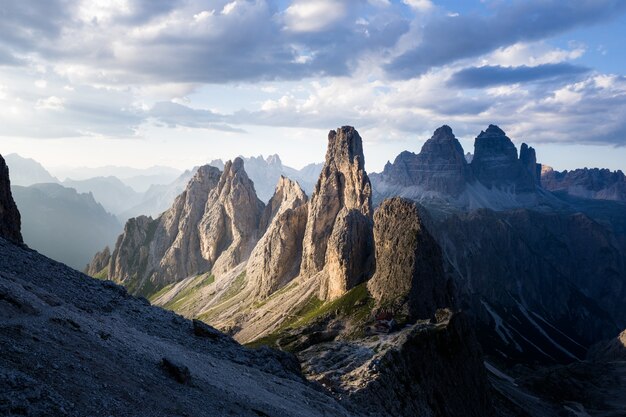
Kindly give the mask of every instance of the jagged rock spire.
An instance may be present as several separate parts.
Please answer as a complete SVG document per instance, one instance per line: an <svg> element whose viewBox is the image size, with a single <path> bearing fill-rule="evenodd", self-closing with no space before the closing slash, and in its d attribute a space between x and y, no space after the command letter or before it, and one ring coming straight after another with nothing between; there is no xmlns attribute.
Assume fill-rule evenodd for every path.
<svg viewBox="0 0 626 417"><path fill-rule="evenodd" d="M331 299L339 296L368 277L373 266L373 253L371 183L364 169L364 158L361 137L353 127L345 126L335 131L330 131L328 137L328 147L325 163L311 199L303 247L302 274L313 275L324 270L325 274L321 281L320 298Z"/></svg>

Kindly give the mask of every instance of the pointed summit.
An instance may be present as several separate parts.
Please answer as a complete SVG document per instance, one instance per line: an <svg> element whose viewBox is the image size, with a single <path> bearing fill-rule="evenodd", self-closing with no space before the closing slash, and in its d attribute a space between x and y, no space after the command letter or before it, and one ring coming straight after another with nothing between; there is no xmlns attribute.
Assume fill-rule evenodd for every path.
<svg viewBox="0 0 626 417"><path fill-rule="evenodd" d="M243 159L238 157L231 161L226 162L223 173L217 186L209 193L203 218L198 227L200 234L200 249L203 257L213 264L213 273L217 275L232 268L244 260L249 255L256 240L260 218L265 205L258 199L252 182L245 171Z"/></svg>
<svg viewBox="0 0 626 417"><path fill-rule="evenodd" d="M404 186L417 186L427 192L432 191L457 196L464 190L466 183L472 180L472 175L464 155L464 150L449 126L445 125L436 129L432 137L424 143L420 153L416 154L406 151L401 153L392 164L386 166L383 173L385 181L395 184L400 184Z"/></svg>
<svg viewBox="0 0 626 417"><path fill-rule="evenodd" d="M474 155L471 166L475 176L483 185L490 189L495 188L514 193L531 192L536 189L536 168L531 168L532 162L532 155L528 149L524 150L523 161L518 160L516 147L501 128L495 125L489 125L486 131L482 131L476 139Z"/></svg>
<svg viewBox="0 0 626 417"><path fill-rule="evenodd" d="M268 296L286 284L299 274L302 252L302 245L307 219L307 196L297 183L281 175L275 193L265 208L261 221L261 230L265 230L265 232L253 250L246 268L248 282L252 287L253 293L262 297Z"/></svg>
<svg viewBox="0 0 626 417"><path fill-rule="evenodd" d="M330 131L328 137L328 147L325 163L311 199L303 248L302 270L304 275L312 275L324 271L321 283L320 299L336 298L364 280L369 276L373 262L373 250L371 185L364 168L364 160L361 137L353 127L345 126L334 131Z"/></svg>

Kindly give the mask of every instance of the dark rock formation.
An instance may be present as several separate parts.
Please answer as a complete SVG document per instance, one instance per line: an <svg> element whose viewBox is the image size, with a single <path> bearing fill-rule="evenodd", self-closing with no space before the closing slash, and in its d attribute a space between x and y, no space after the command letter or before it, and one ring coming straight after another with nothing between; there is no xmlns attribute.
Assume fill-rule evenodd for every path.
<svg viewBox="0 0 626 417"><path fill-rule="evenodd" d="M536 186L536 168L533 148L524 148L523 160L518 159L516 147L501 128L490 124L486 131L481 132L475 141L475 148L471 166L477 180L489 189L496 188L517 193L534 191Z"/></svg>
<svg viewBox="0 0 626 417"><path fill-rule="evenodd" d="M325 163L309 204L308 218L303 247L302 274L311 275L325 271L320 294L321 299L331 299L339 296L356 284L368 278L372 268L373 254L371 185L364 168L364 159L361 137L353 127L343 127L335 131L331 131L328 136L328 146Z"/></svg>
<svg viewBox="0 0 626 417"><path fill-rule="evenodd" d="M457 287L465 296L465 305L494 338L482 335L484 345L501 352L505 352L509 359L526 360L533 357L544 362L566 362L583 358L589 345L613 335L626 324L623 300L626 295L626 273L624 248L610 231L584 214L543 213L527 210L504 212L478 210L470 213L454 216L428 227L442 247L448 271L456 276Z"/></svg>
<svg viewBox="0 0 626 417"><path fill-rule="evenodd" d="M57 416L77 417L102 415L131 416L214 416L233 415L254 417L259 415L352 416L337 400L305 383L292 356L266 348L257 350L245 349L226 336L215 338L195 336L192 323L171 312L150 306L145 300L129 296L125 289L108 281L95 280L32 251L23 249L0 238L0 339L0 415Z"/></svg>
<svg viewBox="0 0 626 417"><path fill-rule="evenodd" d="M395 160L393 164L387 164L382 174L383 180L389 183L406 187L417 186L426 191L434 191L457 197L465 189L465 185L473 180L472 173L466 160L463 149L449 126L445 125L436 130L431 138L425 142L419 154L415 154L407 151L401 153Z"/></svg>
<svg viewBox="0 0 626 417"><path fill-rule="evenodd" d="M394 198L383 202L376 211L374 217L374 238L376 245L376 272L368 284L368 288L373 296L381 305L392 306L393 310L409 317L409 320L432 318L437 308L452 307L452 288L444 273L442 253L440 247L423 225L416 203L400 198Z"/></svg>
<svg viewBox="0 0 626 417"><path fill-rule="evenodd" d="M337 341L315 345L299 353L305 374L311 379L318 381L330 391L355 404L357 410L371 416L474 416L486 417L494 415L489 388L483 365L482 353L468 318L463 314L440 310L438 323L418 323L407 327L382 339L377 336L357 340Z"/></svg>
<svg viewBox="0 0 626 417"><path fill-rule="evenodd" d="M626 202L626 177L621 170L615 171L595 168L591 169L586 168L569 171L554 171L551 167L543 166L541 177L541 184L545 189L556 192L565 192L571 195L584 198L619 201Z"/></svg>
<svg viewBox="0 0 626 417"><path fill-rule="evenodd" d="M15 243L23 243L21 232L21 221L20 214L12 197L9 174L9 169L1 155L0 156L0 236Z"/></svg>

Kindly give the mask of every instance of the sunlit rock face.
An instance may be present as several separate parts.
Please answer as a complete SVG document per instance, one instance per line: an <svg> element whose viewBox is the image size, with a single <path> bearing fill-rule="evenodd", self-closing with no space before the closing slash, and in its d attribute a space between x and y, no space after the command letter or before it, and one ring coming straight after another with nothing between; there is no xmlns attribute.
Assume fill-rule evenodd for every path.
<svg viewBox="0 0 626 417"><path fill-rule="evenodd" d="M325 163L310 201L307 224L303 247L302 274L312 275L325 270L325 276L321 282L320 298L325 299L332 299L341 295L354 286L368 278L373 266L373 253L371 184L364 168L364 158L361 138L355 128L346 126L328 133L328 147Z"/></svg>

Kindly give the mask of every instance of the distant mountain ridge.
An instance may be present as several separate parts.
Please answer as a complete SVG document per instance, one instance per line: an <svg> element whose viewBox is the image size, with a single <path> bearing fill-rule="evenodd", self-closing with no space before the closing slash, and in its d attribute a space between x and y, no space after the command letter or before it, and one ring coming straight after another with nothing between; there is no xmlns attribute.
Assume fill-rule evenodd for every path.
<svg viewBox="0 0 626 417"><path fill-rule="evenodd" d="M397 195L412 199L432 207L439 207L444 210L454 209L463 211L479 208L488 208L502 210L522 207L549 208L564 204L541 188L539 178L540 168L536 160L535 150L525 144L521 146L519 156L515 146L502 129L491 124L486 130L481 132L476 138L474 152L469 159L449 126L439 127L430 139L426 141L418 154L406 151L399 154L393 163L388 162L382 172L370 174L376 202Z"/></svg>
<svg viewBox="0 0 626 417"><path fill-rule="evenodd" d="M621 170L611 171L607 169L593 168L592 169L586 168L560 172L553 170L550 166L543 165L541 172L541 185L546 189L555 192L564 192L573 196L592 199L610 200L626 202L626 177Z"/></svg>
<svg viewBox="0 0 626 417"><path fill-rule="evenodd" d="M117 218L110 214L88 193L79 193L71 188L67 188L57 184L48 183L32 185L28 187L16 186L12 187L13 196L21 213L23 220L22 230L26 244L46 255L79 270L83 269L97 251L104 246L113 244L122 227Z"/></svg>

